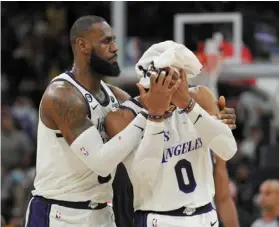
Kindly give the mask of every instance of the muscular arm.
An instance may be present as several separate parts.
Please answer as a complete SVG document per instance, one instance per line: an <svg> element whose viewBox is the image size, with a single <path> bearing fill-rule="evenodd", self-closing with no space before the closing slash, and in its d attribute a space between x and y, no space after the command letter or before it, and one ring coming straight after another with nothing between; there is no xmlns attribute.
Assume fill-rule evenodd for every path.
<svg viewBox="0 0 279 227"><path fill-rule="evenodd" d="M97 129L87 117L87 107L83 98L76 88L67 82L62 82L58 81L51 84L44 95L41 106L42 118L47 125L54 125L56 129L58 128L74 153L91 169L97 173L97 174L105 177L111 173L116 167L138 144L138 138L141 138L143 132L133 125L145 128L146 120L140 113L122 132L120 132L107 143L104 145L102 139Z"/></svg>
<svg viewBox="0 0 279 227"><path fill-rule="evenodd" d="M58 81L51 84L47 89L43 97L41 105L41 116L43 121L47 126L50 124L54 124L54 127L60 130L63 136L70 146L76 138L86 130L93 126L93 123L87 118L88 110L84 99L80 92L73 86L67 82L62 82Z"/></svg>
<svg viewBox="0 0 279 227"><path fill-rule="evenodd" d="M232 198L230 194L229 183L229 179L227 170L226 166L226 162L221 159L217 156L215 156L216 160L216 162L214 167L214 171L215 191L216 191L215 196L215 200L217 209L217 213L218 213L222 222L225 227L239 227L238 217L235 205Z"/></svg>
<svg viewBox="0 0 279 227"><path fill-rule="evenodd" d="M118 100L119 101L122 103L128 100L129 98L130 100L130 95L126 92L121 89L110 84L107 84Z"/></svg>
<svg viewBox="0 0 279 227"><path fill-rule="evenodd" d="M219 108L217 104L217 100L213 92L208 88L204 86L198 86L190 88L189 87L189 92L191 97L209 114L211 115L215 115L219 113Z"/></svg>
<svg viewBox="0 0 279 227"><path fill-rule="evenodd" d="M204 145L210 148L220 157L224 160L229 160L235 154L237 149L236 142L230 129L227 125L209 115L216 115L219 111L216 103L216 99L211 90L203 86L193 88L190 93L197 103L191 112L187 114L187 115L194 124L195 127L204 142ZM226 147L226 149L223 148Z"/></svg>

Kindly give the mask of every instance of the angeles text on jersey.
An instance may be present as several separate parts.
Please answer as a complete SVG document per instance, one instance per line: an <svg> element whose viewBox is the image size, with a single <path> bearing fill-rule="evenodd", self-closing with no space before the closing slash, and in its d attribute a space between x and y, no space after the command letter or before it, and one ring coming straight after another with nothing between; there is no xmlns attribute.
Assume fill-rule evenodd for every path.
<svg viewBox="0 0 279 227"><path fill-rule="evenodd" d="M198 149L202 147L202 142L201 138L196 138L196 139L188 141L184 143L173 146L164 150L162 159L162 163L164 163L168 162L169 159L175 156L178 156L186 153L187 152L191 152Z"/></svg>

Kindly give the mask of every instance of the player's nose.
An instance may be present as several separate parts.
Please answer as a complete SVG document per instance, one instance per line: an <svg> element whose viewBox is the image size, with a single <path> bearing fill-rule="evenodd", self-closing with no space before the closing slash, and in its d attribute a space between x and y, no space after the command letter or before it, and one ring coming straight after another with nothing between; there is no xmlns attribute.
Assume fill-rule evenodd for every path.
<svg viewBox="0 0 279 227"><path fill-rule="evenodd" d="M112 42L110 49L112 53L117 53L118 51L118 47L116 43L114 42Z"/></svg>

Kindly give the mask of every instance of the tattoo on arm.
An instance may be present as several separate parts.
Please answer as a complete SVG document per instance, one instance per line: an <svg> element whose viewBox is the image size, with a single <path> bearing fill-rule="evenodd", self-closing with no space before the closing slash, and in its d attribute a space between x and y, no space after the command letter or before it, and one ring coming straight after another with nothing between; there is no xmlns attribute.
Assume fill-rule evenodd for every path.
<svg viewBox="0 0 279 227"><path fill-rule="evenodd" d="M68 143L71 144L80 134L93 125L91 121L86 117L88 116L86 104L84 99L80 93L78 92L76 88L69 84L66 84L66 82L62 82L65 83L61 86L56 86L53 90L52 94L50 94L50 103L52 114L53 121L54 121L60 130L62 134Z"/></svg>

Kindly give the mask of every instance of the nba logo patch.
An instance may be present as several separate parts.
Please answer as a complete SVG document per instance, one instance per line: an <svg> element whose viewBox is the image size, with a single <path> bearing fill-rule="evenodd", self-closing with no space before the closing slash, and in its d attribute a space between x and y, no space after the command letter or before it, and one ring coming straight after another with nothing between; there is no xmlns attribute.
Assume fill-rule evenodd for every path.
<svg viewBox="0 0 279 227"><path fill-rule="evenodd" d="M61 212L57 211L56 210L56 214L55 218L59 220L61 219Z"/></svg>
<svg viewBox="0 0 279 227"><path fill-rule="evenodd" d="M89 154L87 150L83 147L79 149L81 150L80 151L86 156L90 155Z"/></svg>
<svg viewBox="0 0 279 227"><path fill-rule="evenodd" d="M88 93L86 94L85 95L86 100L90 103L92 102L92 96Z"/></svg>
<svg viewBox="0 0 279 227"><path fill-rule="evenodd" d="M112 201L108 201L107 204L108 206L112 207Z"/></svg>
<svg viewBox="0 0 279 227"><path fill-rule="evenodd" d="M157 227L157 219L155 218L153 218L152 223L152 227Z"/></svg>

